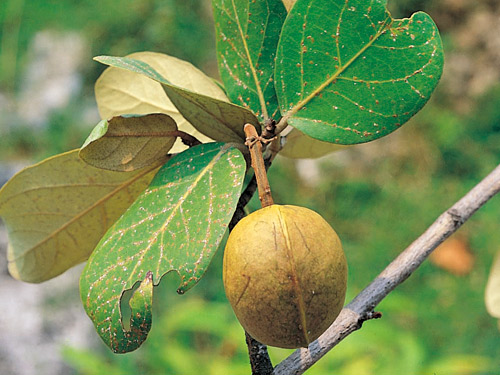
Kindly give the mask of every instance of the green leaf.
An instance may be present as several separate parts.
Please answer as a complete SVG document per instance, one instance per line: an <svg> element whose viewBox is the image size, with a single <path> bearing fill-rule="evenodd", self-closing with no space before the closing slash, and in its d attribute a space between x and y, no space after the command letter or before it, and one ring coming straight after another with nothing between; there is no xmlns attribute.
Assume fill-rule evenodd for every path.
<svg viewBox="0 0 500 375"><path fill-rule="evenodd" d="M168 115L176 121L178 129L192 135L204 143L212 141L211 139L198 132L180 113L167 96L161 84L141 75L118 68L108 67L97 80L95 87L95 95L99 111L102 119L109 119L113 117L128 114L144 115L152 113L163 113ZM148 64L160 74L174 84L189 90L224 101L229 101L224 92L213 79L207 76L201 71L188 62L164 54L151 52L139 52L126 56L134 59L142 61ZM170 153L177 153L188 148L178 139Z"/></svg>
<svg viewBox="0 0 500 375"><path fill-rule="evenodd" d="M19 172L0 190L0 214L4 220L7 228L10 242L7 255L9 271L14 278L29 282L41 282L57 276L69 268L87 259L100 239L108 229L148 185L159 165L132 172L113 172L95 168L82 161L78 156L78 149L45 160Z"/></svg>
<svg viewBox="0 0 500 375"><path fill-rule="evenodd" d="M235 142L242 143L245 139L243 128L246 123L250 123L260 129L259 122L252 112L242 107L175 86L157 72L150 66L142 61L126 58L103 56L95 57L95 60L108 65L144 75L162 84L165 91L170 99L174 104L182 115L200 132L215 140L225 142Z"/></svg>
<svg viewBox="0 0 500 375"><path fill-rule="evenodd" d="M131 289L138 281L144 280L148 272L152 272L155 286L164 274L174 270L180 275L181 281L178 292L183 293L199 281L211 260L225 232L236 207L241 191L246 165L244 158L237 149L218 143L211 143L193 147L173 157L157 174L147 189L105 235L91 256L81 276L80 289L84 307L101 337L114 352L126 352L136 349L146 338L147 332L137 333L124 328L120 308L120 300L124 292ZM131 314L145 316L143 309L132 306Z"/></svg>
<svg viewBox="0 0 500 375"><path fill-rule="evenodd" d="M281 29L287 14L286 10L281 0L265 0L259 1L237 0L213 0L217 47L217 55L220 73L229 97L231 101L251 110L258 116L265 120L269 118L279 118L278 104L274 87L274 62Z"/></svg>
<svg viewBox="0 0 500 375"><path fill-rule="evenodd" d="M153 164L157 164L161 161L165 162L167 154L172 147L178 135L176 123L172 118L164 114L151 114L143 116L136 116L132 115L115 117L108 121L102 120L93 130L80 150L79 156L87 163L98 168L119 171L132 171Z"/></svg>
<svg viewBox="0 0 500 375"><path fill-rule="evenodd" d="M326 155L330 153L338 151L348 147L318 140L308 136L296 129L293 129L286 137L286 142L282 149L280 150L279 155L286 157L295 159L306 158L318 158Z"/></svg>
<svg viewBox="0 0 500 375"><path fill-rule="evenodd" d="M410 19L394 20L386 9L386 0L367 1L363 0L339 1L335 0L297 0L284 24L277 54L275 85L282 115L289 124L315 139L342 144L353 144L371 141L386 135L397 129L416 113L426 103L438 82L443 68L443 50L438 30L431 18L425 13L416 13Z"/></svg>

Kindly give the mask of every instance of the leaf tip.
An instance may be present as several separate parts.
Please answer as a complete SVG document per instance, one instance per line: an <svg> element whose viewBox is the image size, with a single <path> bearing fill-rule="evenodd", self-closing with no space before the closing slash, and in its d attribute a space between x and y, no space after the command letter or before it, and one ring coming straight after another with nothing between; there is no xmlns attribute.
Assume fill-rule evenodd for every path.
<svg viewBox="0 0 500 375"><path fill-rule="evenodd" d="M101 55L99 56L97 56L93 57L93 60L100 63L105 64L106 64L106 60L107 60L109 56Z"/></svg>

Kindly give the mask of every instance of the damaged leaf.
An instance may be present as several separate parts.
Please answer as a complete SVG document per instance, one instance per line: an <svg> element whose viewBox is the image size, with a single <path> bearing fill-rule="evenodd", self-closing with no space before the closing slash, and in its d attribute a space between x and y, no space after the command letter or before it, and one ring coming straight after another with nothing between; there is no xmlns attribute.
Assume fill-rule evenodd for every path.
<svg viewBox="0 0 500 375"><path fill-rule="evenodd" d="M157 286L164 274L174 271L179 274L181 281L178 292L183 293L199 281L209 264L225 232L236 207L241 192L246 165L243 155L236 149L220 143L210 143L193 147L173 157L157 174L149 186L126 212L109 230L97 246L81 276L80 291L84 307L104 342L114 351L122 353L134 350L146 339L147 331L124 329L120 307L120 301L124 292L131 289L138 282L143 281L151 271L154 282ZM148 314L143 305L132 307L132 317L139 315L143 317ZM141 286L133 295L141 292ZM145 305L151 305L150 298Z"/></svg>
<svg viewBox="0 0 500 375"><path fill-rule="evenodd" d="M137 115L117 116L108 121L102 120L93 130L80 150L79 155L85 162L98 168L119 171L132 171L161 161L165 162L169 151L173 146L178 134L176 122L170 117L164 114L152 114L143 116Z"/></svg>
<svg viewBox="0 0 500 375"><path fill-rule="evenodd" d="M297 0L291 9L283 27L276 58L275 85L282 116L292 126L315 139L340 144L353 144L367 142L384 136L399 128L424 106L439 81L443 68L443 49L438 29L431 18L423 12L415 13L410 19L393 19L386 8L386 0L367 1L363 0L339 1L335 0Z"/></svg>

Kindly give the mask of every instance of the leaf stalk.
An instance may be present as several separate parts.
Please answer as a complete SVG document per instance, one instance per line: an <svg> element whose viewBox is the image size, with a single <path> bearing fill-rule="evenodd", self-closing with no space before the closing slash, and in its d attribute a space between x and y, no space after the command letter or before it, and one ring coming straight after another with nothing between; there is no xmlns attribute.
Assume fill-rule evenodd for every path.
<svg viewBox="0 0 500 375"><path fill-rule="evenodd" d="M259 137L255 127L249 123L244 126L245 135L247 136L245 144L249 147L251 158L252 168L254 169L257 182L260 202L263 208L274 204L268 179L262 151L262 138Z"/></svg>

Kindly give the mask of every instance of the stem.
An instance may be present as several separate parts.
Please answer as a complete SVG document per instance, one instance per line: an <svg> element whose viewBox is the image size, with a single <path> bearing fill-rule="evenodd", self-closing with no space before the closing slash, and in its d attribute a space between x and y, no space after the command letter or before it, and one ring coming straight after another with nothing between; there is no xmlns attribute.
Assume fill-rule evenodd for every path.
<svg viewBox="0 0 500 375"><path fill-rule="evenodd" d="M283 116L277 124L275 130L276 135L280 134L288 125L288 119L291 117L289 116L291 115L287 114Z"/></svg>
<svg viewBox="0 0 500 375"><path fill-rule="evenodd" d="M239 199L235 212L229 224L229 231L232 231L239 221L245 217L246 215L245 211L245 207L251 199L257 189L257 185L255 175L254 175L248 185L246 189L242 194Z"/></svg>
<svg viewBox="0 0 500 375"><path fill-rule="evenodd" d="M200 141L195 137L183 131L179 130L178 129L175 133L175 135L179 137L186 146L191 147L202 144L202 142Z"/></svg>
<svg viewBox="0 0 500 375"><path fill-rule="evenodd" d="M252 166L255 172L259 194L260 201L263 208L274 204L269 183L267 176L266 169L262 153L262 145L257 132L254 126L250 124L246 124L244 127L245 134L247 138L246 143L249 148L251 156Z"/></svg>
<svg viewBox="0 0 500 375"><path fill-rule="evenodd" d="M276 134L276 124L275 120L271 119L268 119L265 123L265 125L262 131L262 138L269 140L275 138Z"/></svg>
<svg viewBox="0 0 500 375"><path fill-rule="evenodd" d="M267 351L267 346L259 342L253 338L245 331L246 342L248 349L249 357L252 371L252 375L272 375L273 370L273 366ZM244 209L253 196L257 188L257 183L256 176L254 175L247 187L240 197L236 210L229 224L229 230L231 231L238 222L245 217L245 213ZM264 159L266 171L270 166L272 161L272 155L269 159Z"/></svg>
<svg viewBox="0 0 500 375"><path fill-rule="evenodd" d="M372 310L393 290L410 276L424 261L436 247L452 234L482 206L500 191L500 164L485 178L449 209L439 216L435 222L416 240L383 270L376 279L372 282L347 305L335 321L322 336L305 348L297 350L275 367L274 374L279 375L302 374L335 346L350 334L359 329L364 321L381 316Z"/></svg>
<svg viewBox="0 0 500 375"><path fill-rule="evenodd" d="M272 375L273 371L273 366L270 360L267 350L267 346L262 344L249 335L246 331L245 333L247 346L248 346L250 361L252 371L252 375Z"/></svg>

